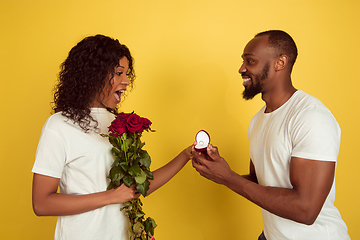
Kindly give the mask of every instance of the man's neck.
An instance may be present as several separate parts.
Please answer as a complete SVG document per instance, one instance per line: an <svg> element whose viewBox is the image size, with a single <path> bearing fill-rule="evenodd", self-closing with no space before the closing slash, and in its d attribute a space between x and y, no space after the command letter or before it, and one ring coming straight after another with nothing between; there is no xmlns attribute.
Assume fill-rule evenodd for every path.
<svg viewBox="0 0 360 240"><path fill-rule="evenodd" d="M266 106L265 113L269 113L274 111L280 107L290 99L293 94L297 91L296 87L295 89L291 84L287 86L286 87L274 89L273 91L266 93L262 93L262 98L264 102L265 100Z"/></svg>

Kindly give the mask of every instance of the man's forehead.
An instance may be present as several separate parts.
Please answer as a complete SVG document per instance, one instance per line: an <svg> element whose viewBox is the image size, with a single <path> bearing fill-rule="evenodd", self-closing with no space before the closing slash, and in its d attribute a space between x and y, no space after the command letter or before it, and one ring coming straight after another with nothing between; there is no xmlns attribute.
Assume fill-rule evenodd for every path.
<svg viewBox="0 0 360 240"><path fill-rule="evenodd" d="M249 41L247 45L245 46L242 57L251 56L256 56L262 53L267 52L268 48L268 36L258 36Z"/></svg>

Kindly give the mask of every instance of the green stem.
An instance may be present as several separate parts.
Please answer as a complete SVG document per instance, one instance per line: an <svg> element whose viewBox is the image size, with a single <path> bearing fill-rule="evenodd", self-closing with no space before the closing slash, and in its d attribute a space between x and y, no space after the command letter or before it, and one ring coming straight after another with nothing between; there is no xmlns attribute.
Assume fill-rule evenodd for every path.
<svg viewBox="0 0 360 240"><path fill-rule="evenodd" d="M126 133L123 133L123 137L121 139L123 147L122 151L123 150L126 161L128 163L127 151L125 150L127 149L126 142Z"/></svg>

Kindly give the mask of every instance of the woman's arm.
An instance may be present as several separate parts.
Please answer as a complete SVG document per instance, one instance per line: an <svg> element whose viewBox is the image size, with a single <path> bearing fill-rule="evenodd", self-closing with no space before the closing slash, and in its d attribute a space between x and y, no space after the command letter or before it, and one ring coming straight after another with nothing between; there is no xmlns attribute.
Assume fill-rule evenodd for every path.
<svg viewBox="0 0 360 240"><path fill-rule="evenodd" d="M154 179L150 181L150 186L147 195L149 195L156 190L162 186L166 183L180 171L192 157L192 146L189 146L189 147L185 149L177 156L171 161L165 165L158 169L153 172Z"/></svg>
<svg viewBox="0 0 360 240"><path fill-rule="evenodd" d="M127 188L126 186L122 185L117 188L107 191L83 195L74 195L57 193L57 191L60 179L38 174L35 173L33 179L32 200L34 213L39 216L61 216L77 214L93 210L108 205L126 202L139 196L139 193L135 194L136 190L134 186Z"/></svg>

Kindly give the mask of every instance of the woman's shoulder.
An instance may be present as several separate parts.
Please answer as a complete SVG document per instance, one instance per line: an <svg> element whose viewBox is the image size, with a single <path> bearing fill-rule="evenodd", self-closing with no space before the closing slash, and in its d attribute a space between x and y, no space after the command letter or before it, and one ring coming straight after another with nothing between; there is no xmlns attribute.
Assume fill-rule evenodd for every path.
<svg viewBox="0 0 360 240"><path fill-rule="evenodd" d="M55 113L49 117L48 118L45 123L43 128L45 129L49 129L55 131L55 130L65 128L63 127L70 125L68 124L73 125L71 120L66 117L62 112L59 112Z"/></svg>
<svg viewBox="0 0 360 240"><path fill-rule="evenodd" d="M73 131L75 127L75 129L84 132L84 131L79 125L79 123L70 118L68 118L64 112L57 112L49 117L45 123L43 129L48 129L54 131L65 131L69 130ZM90 115L94 118L92 119L97 121L98 127L100 127L103 125L107 128L115 117L115 115L114 114L109 112L105 109L91 109L91 113ZM96 123L92 121L90 124L92 126Z"/></svg>

